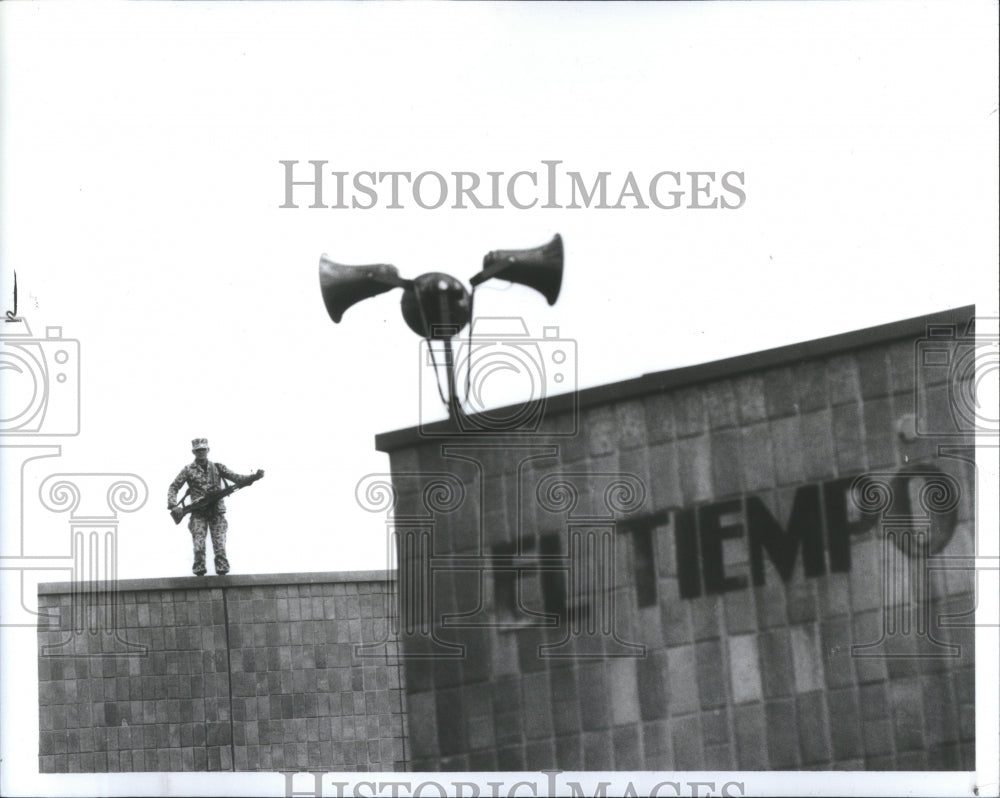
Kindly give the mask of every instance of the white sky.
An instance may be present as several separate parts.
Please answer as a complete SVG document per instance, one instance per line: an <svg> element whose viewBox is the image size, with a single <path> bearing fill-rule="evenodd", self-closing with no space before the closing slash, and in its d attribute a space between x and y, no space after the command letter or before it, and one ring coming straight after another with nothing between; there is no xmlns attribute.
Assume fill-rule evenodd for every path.
<svg viewBox="0 0 1000 798"><path fill-rule="evenodd" d="M421 401L443 417L434 388L420 394L418 340L401 322L398 290L353 307L338 326L328 319L317 286L319 254L347 264L393 262L407 278L436 269L468 280L491 249L533 247L561 232L567 249L563 292L554 308L529 289L496 282L477 292L477 316L522 315L535 336L547 325L576 341L581 388L970 304L997 312L997 9L994 3L851 3L721 4L194 4L80 5L9 3L0 6L0 249L4 311L17 270L21 312L38 338L52 325L81 344L81 434L48 440L62 455L29 465L25 486L26 551L18 552L18 474L5 454L3 473L3 554L68 555L68 520L38 505L38 483L52 473L133 472L150 488L144 508L121 518L119 577L186 576L190 567L190 536L165 514L166 485L190 457L190 438L209 436L213 457L241 473L264 467L267 479L229 500L233 573L383 568L386 564L384 519L358 508L354 486L367 474L388 471L388 458L374 450L374 435L419 423ZM561 159L563 169L647 176L663 170L745 172L746 205L739 210L388 210L278 209L284 198L282 160L322 159L337 171L541 171L543 159ZM23 754L35 761L34 737Z"/></svg>

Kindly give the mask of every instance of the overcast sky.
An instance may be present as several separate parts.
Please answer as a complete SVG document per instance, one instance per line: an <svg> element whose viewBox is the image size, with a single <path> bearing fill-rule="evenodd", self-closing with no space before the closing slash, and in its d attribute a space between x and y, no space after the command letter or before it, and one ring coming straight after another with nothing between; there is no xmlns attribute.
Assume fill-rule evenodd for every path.
<svg viewBox="0 0 1000 798"><path fill-rule="evenodd" d="M80 344L80 430L77 436L4 438L4 443L61 445L61 453L27 466L22 505L9 449L3 463L3 554L68 555L68 519L38 504L39 483L53 473L129 473L149 487L144 507L119 519L119 577L183 576L190 572L190 535L166 515L166 486L190 457L191 438L209 437L212 457L241 473L264 467L267 478L229 500L229 554L234 573L385 568L385 517L359 509L354 488L367 474L388 472L388 458L374 450L374 435L445 414L419 358L419 339L401 321L398 290L358 304L334 326L320 299L316 266L321 252L344 264L393 263L405 277L441 270L467 281L492 249L534 247L562 234L566 257L563 291L554 308L529 288L489 282L476 295L477 316L521 316L534 338L551 326L577 347L577 386L588 387L970 304L996 312L997 118L996 14L994 4L793 3L713 4L287 4L3 5L0 9L0 242L4 311L16 269L20 311L37 339L52 325ZM305 190L297 209L279 208L285 198L283 160L328 160L327 170L347 172L542 172L547 159L588 179L608 171L613 203L629 171L643 189L659 171L740 172L745 200L738 209L580 208L406 208L312 209ZM47 400L71 413L65 391ZM29 533L19 552L20 510Z"/></svg>

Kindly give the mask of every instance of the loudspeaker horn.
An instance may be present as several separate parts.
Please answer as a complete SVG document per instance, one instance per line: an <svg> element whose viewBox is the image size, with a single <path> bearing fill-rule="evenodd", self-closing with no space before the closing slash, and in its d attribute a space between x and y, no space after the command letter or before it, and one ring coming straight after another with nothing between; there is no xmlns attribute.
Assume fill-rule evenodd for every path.
<svg viewBox="0 0 1000 798"><path fill-rule="evenodd" d="M484 258L482 271L469 281L474 287L489 279L496 278L528 286L542 293L550 306L555 304L560 292L563 269L563 246L561 236L557 233L549 243L532 249L516 250L498 250L489 252Z"/></svg>
<svg viewBox="0 0 1000 798"><path fill-rule="evenodd" d="M325 306L331 318L335 323L339 323L345 311L358 302L399 287L407 288L412 285L412 281L401 278L395 266L388 264L377 264L350 266L337 263L323 255L320 259L319 266L320 287Z"/></svg>

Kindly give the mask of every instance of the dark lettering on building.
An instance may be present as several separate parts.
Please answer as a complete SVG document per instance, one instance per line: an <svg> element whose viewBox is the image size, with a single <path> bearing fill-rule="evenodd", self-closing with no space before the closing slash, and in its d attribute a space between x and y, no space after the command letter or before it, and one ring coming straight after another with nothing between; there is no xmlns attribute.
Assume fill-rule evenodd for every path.
<svg viewBox="0 0 1000 798"><path fill-rule="evenodd" d="M886 492L882 504L859 500L859 475L840 477L825 482L802 485L783 494L785 507L777 510L760 495L751 494L684 508L666 508L617 521L617 533L627 536L631 557L627 567L639 609L658 603L658 579L663 575L655 552L664 560L672 547L679 597L686 599L721 594L766 584L769 564L783 583L791 582L800 567L805 578L851 570L851 538L874 529L886 511L896 524L901 519L928 526L931 536L930 553L940 551L954 532L956 502L943 500L914 514L914 504L930 483L956 482L934 468L909 466L889 475L878 475L869 483ZM492 557L501 559L491 567L500 622L518 626L525 611L565 617L571 610L585 616L589 613L587 591L580 592L582 574L577 574L577 595L569 596L573 579L565 532L550 532L537 537L524 535L519 542L497 543L492 548ZM537 589L540 606L530 610L522 602ZM726 557L726 544L746 553L742 558ZM526 594L523 578L537 579L536 588ZM519 561L518 553L528 556L528 561Z"/></svg>
<svg viewBox="0 0 1000 798"><path fill-rule="evenodd" d="M645 548L656 531L672 525L680 597L693 598L707 594L720 594L766 583L766 562L770 563L783 582L790 582L800 561L805 577L821 576L829 572L848 572L851 567L851 537L869 531L880 521L881 513L866 510L851 494L857 475L799 486L792 495L787 518L779 518L761 496L751 494L691 508L670 509L620 522L622 529L633 532L634 578L640 607L655 603L656 574L650 575L647 561L652 559ZM949 479L932 468L909 473L901 471L891 479L889 507L895 517L912 516L911 481L936 476ZM937 535L937 551L954 531L955 517L952 506L942 513L930 513L930 522ZM749 568L727 567L723 545L728 540L744 541L749 554Z"/></svg>

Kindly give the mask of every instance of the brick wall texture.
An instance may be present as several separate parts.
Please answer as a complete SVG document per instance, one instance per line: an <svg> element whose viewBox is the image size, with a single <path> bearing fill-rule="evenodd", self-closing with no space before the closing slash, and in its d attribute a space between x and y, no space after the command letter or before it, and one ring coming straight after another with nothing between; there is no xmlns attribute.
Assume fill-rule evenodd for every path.
<svg viewBox="0 0 1000 798"><path fill-rule="evenodd" d="M417 436L391 445L401 598L409 613L404 630L406 686L414 770L973 769L974 758L973 552L974 464L971 429L955 409L970 376L940 365L963 358L960 324L955 339L927 343L925 334L886 335L785 362L746 361L746 368L678 384L583 404L575 434ZM573 428L563 417L551 429Z"/></svg>
<svg viewBox="0 0 1000 798"><path fill-rule="evenodd" d="M228 584L210 577L125 582L115 594L100 593L93 583L76 592L43 585L39 597L40 772L217 771L245 770L390 771L406 769L404 698L399 668L388 629L388 606L394 583L384 580L355 581L351 574L309 574L289 578L227 577Z"/></svg>

